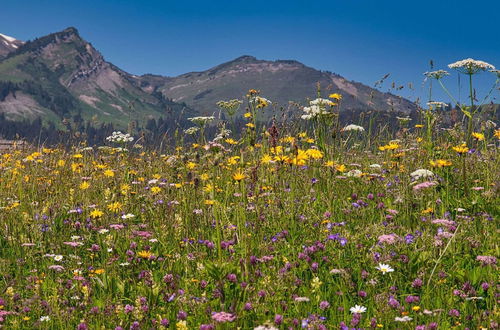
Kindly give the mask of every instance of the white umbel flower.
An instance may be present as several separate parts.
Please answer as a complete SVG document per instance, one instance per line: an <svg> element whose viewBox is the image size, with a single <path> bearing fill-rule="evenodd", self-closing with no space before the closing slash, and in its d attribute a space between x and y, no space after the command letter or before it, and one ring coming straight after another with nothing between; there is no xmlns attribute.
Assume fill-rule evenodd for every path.
<svg viewBox="0 0 500 330"><path fill-rule="evenodd" d="M481 71L491 70L495 70L494 66L486 62L478 60L475 60L471 58L468 58L463 60L452 63L448 65L449 68L458 70L459 71L466 74L474 74Z"/></svg>
<svg viewBox="0 0 500 330"><path fill-rule="evenodd" d="M445 76L450 74L447 71L443 70L439 70L435 71L425 72L424 75L428 78L440 79Z"/></svg>
<svg viewBox="0 0 500 330"><path fill-rule="evenodd" d="M212 121L216 119L215 118L214 116L197 116L199 117L194 117L188 118L188 120L196 124L201 125L203 126Z"/></svg>
<svg viewBox="0 0 500 330"><path fill-rule="evenodd" d="M351 124L346 126L341 130L344 131L355 131L364 132L365 130L362 126Z"/></svg>
<svg viewBox="0 0 500 330"><path fill-rule="evenodd" d="M128 134L123 133L120 131L114 131L111 136L109 136L105 139L108 141L117 143L121 143L132 142L134 139L131 135L127 133Z"/></svg>
<svg viewBox="0 0 500 330"><path fill-rule="evenodd" d="M418 169L411 173L410 176L415 180L417 180L421 178L425 178L434 176L434 174L432 171L424 169Z"/></svg>

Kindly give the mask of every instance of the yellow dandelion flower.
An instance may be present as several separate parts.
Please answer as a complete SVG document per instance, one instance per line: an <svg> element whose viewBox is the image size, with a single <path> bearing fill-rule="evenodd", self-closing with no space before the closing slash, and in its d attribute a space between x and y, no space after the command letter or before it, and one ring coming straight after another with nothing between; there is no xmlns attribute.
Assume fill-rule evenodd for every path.
<svg viewBox="0 0 500 330"><path fill-rule="evenodd" d="M72 157L72 158L79 159L83 158L83 155L79 153L78 154L74 154Z"/></svg>
<svg viewBox="0 0 500 330"><path fill-rule="evenodd" d="M191 170L192 169L194 169L197 165L196 163L192 162L188 162L186 165L187 168Z"/></svg>
<svg viewBox="0 0 500 330"><path fill-rule="evenodd" d="M339 165L335 165L335 168L337 171L342 173L346 171L346 166L343 164L337 164Z"/></svg>
<svg viewBox="0 0 500 330"><path fill-rule="evenodd" d="M255 125L252 123L247 123L245 126L249 128L255 128Z"/></svg>
<svg viewBox="0 0 500 330"><path fill-rule="evenodd" d="M330 94L329 97L330 98L338 100L341 100L342 99L342 95L338 93L332 93L334 94Z"/></svg>
<svg viewBox="0 0 500 330"><path fill-rule="evenodd" d="M314 159L319 159L323 158L323 154L320 150L316 149L308 149L306 152L306 154L310 157Z"/></svg>
<svg viewBox="0 0 500 330"><path fill-rule="evenodd" d="M246 178L246 176L242 173L240 169L238 169L238 171L233 174L233 179L238 182Z"/></svg>
<svg viewBox="0 0 500 330"><path fill-rule="evenodd" d="M157 194L160 192L161 192L162 189L160 187L156 186L152 187L151 186L150 192L151 190L151 193L156 195Z"/></svg>
<svg viewBox="0 0 500 330"><path fill-rule="evenodd" d="M251 118L252 117L252 113L248 112L247 112L243 115L245 119L246 118Z"/></svg>
<svg viewBox="0 0 500 330"><path fill-rule="evenodd" d="M498 139L500 139L500 129L498 129L494 131L494 136Z"/></svg>
<svg viewBox="0 0 500 330"><path fill-rule="evenodd" d="M436 167L444 167L451 166L452 164L452 162L448 160L439 159L437 160L431 160L430 162L431 166Z"/></svg>
<svg viewBox="0 0 500 330"><path fill-rule="evenodd" d="M326 167L334 168L333 167L335 166L335 162L333 161L326 161L324 165Z"/></svg>
<svg viewBox="0 0 500 330"><path fill-rule="evenodd" d="M225 138L225 142L231 145L236 145L238 142L231 138L227 138L226 140Z"/></svg>
<svg viewBox="0 0 500 330"><path fill-rule="evenodd" d="M270 163L273 159L271 156L266 154L267 155L265 155L261 158L261 162L262 164L266 164Z"/></svg>
<svg viewBox="0 0 500 330"><path fill-rule="evenodd" d="M98 209L94 209L92 212L91 210L90 217L95 219L98 218L99 218L104 215L104 213Z"/></svg>
<svg viewBox="0 0 500 330"><path fill-rule="evenodd" d="M464 142L463 144L462 144L458 146L452 147L453 150L460 154L468 153L469 149Z"/></svg>
<svg viewBox="0 0 500 330"><path fill-rule="evenodd" d="M107 209L112 212L116 212L115 213L121 210L122 208L122 204L119 202L114 202L107 205Z"/></svg>
<svg viewBox="0 0 500 330"><path fill-rule="evenodd" d="M82 182L79 186L79 187L81 190L85 190L89 188L90 187L90 183L87 181Z"/></svg>
<svg viewBox="0 0 500 330"><path fill-rule="evenodd" d="M114 177L115 175L114 171L109 169L108 169L103 172L103 173L105 177Z"/></svg>
<svg viewBox="0 0 500 330"><path fill-rule="evenodd" d="M208 206L213 205L215 204L215 201L213 200L207 200L209 199L205 200L204 204L206 205L210 205Z"/></svg>
<svg viewBox="0 0 500 330"><path fill-rule="evenodd" d="M143 250L137 253L137 256L144 259L149 259L152 255L153 254L149 251Z"/></svg>
<svg viewBox="0 0 500 330"><path fill-rule="evenodd" d="M57 165L59 167L64 167L66 163L66 161L61 159L62 160L58 160Z"/></svg>
<svg viewBox="0 0 500 330"><path fill-rule="evenodd" d="M481 141L485 140L485 137L483 133L475 132L474 133L473 131L472 136L479 141Z"/></svg>

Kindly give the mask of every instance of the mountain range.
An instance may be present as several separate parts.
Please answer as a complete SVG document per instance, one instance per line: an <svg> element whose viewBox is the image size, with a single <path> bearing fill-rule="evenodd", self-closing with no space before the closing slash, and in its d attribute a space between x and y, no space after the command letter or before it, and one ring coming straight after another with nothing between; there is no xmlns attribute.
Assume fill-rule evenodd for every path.
<svg viewBox="0 0 500 330"><path fill-rule="evenodd" d="M305 105L307 100L316 97L318 84L323 95L338 93L343 95L342 106L343 112L355 112L371 110L409 114L417 108L415 104L401 97L372 88L330 72L320 71L293 60L266 61L250 56L243 56L201 72L192 72L173 77L150 74L139 76L128 73L107 61L93 45L82 38L76 28L70 28L25 42L0 34L0 113L10 120L20 120L41 117L44 122L59 122L63 119L76 117L97 122L112 123L119 127L125 127L131 120L144 123L147 119L160 118L176 121L182 124L189 117L197 115L210 115L217 111L216 103L221 100L242 99L250 88L261 90L261 95L286 108L290 101Z"/></svg>

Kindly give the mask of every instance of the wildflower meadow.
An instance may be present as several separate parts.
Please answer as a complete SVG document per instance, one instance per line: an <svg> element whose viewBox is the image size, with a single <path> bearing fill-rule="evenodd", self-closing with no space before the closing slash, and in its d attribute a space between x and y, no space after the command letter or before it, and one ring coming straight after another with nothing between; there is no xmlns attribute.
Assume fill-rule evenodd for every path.
<svg viewBox="0 0 500 330"><path fill-rule="evenodd" d="M500 167L498 155L500 132L495 123L481 115L481 105L473 94L473 79L476 74L490 75L498 88L499 72L489 63L467 59L448 66L471 81L468 103L458 105L462 120L452 127L441 127L442 103L432 100L419 110L418 119L402 117L394 131L371 129L368 122L340 123L343 95L335 93L306 101L292 126L258 119L274 105L257 90L249 90L246 100L221 101L213 107L219 111L212 116L188 118L193 126L172 134L170 146L146 146L134 132L115 132L99 145L34 146L0 151L0 327L7 329L345 329L357 328L416 329L498 329L498 234ZM448 71L425 72L425 78L446 89ZM234 125L236 117L246 121L240 129Z"/></svg>

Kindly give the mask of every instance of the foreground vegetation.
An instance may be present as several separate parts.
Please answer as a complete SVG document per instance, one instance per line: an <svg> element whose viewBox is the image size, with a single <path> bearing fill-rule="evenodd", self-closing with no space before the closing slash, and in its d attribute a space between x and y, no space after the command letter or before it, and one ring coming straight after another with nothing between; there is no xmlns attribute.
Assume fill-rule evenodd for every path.
<svg viewBox="0 0 500 330"><path fill-rule="evenodd" d="M253 89L249 93L246 132L236 141L223 124L217 137L208 142L204 130L212 117L191 118L196 125L176 147L163 154L143 149L133 137L117 132L107 139L108 147L45 148L5 152L0 155L0 325L9 328L95 329L99 328L134 329L164 328L191 329L355 328L428 329L498 327L497 286L499 161L497 157L500 133L491 122L478 123L471 133L459 126L444 131L438 128L439 111L431 106L423 111L420 123L402 117L396 138L366 131L362 126L350 125L340 128L337 115L342 96L334 93L327 99L317 98L304 111L304 120L313 120L308 131L294 132L276 124L262 131L256 118L269 102ZM233 101L218 104L231 115L240 102Z"/></svg>

